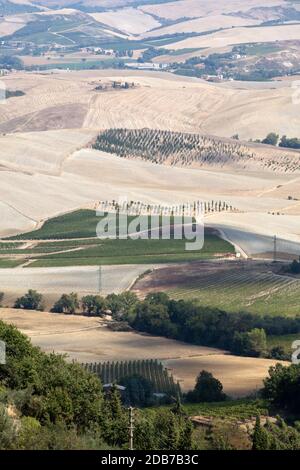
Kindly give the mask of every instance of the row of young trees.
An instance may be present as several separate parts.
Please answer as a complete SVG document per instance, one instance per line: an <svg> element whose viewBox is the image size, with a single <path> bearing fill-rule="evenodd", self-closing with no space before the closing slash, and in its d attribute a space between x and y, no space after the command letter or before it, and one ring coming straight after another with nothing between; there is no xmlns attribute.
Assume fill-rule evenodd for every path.
<svg viewBox="0 0 300 470"><path fill-rule="evenodd" d="M143 129L110 129L102 132L98 137L93 147L98 150L116 154L121 157L128 158L134 157L152 161L154 163L162 164L167 162L172 165L192 165L193 163L204 164L225 164L230 161L240 162L246 162L254 158L254 153L244 145L236 141L225 141L213 137L196 134L173 132L161 130Z"/></svg>
<svg viewBox="0 0 300 470"><path fill-rule="evenodd" d="M84 364L84 367L91 372L99 376L101 380L104 384L116 383L120 384L124 377L142 377L148 380L152 384L153 392L176 396L181 394L179 384L175 383L173 378L163 364L157 360L133 360L129 361L119 361L96 363L92 363Z"/></svg>

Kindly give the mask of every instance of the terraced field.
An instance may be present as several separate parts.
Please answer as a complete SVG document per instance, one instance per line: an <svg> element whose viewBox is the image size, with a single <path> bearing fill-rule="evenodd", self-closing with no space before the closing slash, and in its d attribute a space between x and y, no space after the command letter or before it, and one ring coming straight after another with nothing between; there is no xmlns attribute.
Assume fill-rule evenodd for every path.
<svg viewBox="0 0 300 470"><path fill-rule="evenodd" d="M175 274L170 272L167 268L151 273L134 287L141 294L153 290L164 290L174 299L192 300L202 305L216 307L231 312L245 311L256 314L263 314L293 316L300 313L300 280L273 273L267 265L241 263L240 265L230 262L226 264L210 263L197 264L190 266L190 273L178 266Z"/></svg>

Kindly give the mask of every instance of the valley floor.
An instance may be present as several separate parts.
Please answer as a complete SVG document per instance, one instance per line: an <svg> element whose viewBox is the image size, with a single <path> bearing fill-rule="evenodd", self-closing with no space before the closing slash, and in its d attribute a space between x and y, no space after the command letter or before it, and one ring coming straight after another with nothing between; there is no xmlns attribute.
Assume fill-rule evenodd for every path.
<svg viewBox="0 0 300 470"><path fill-rule="evenodd" d="M39 346L45 351L67 354L69 360L75 360L82 362L116 361L142 359L160 359L180 383L183 390L187 391L193 387L197 376L203 368L211 372L224 384L225 392L234 397L246 396L258 390L262 386L262 381L267 375L269 367L275 364L275 360L237 357L229 355L224 351L217 349L187 344L177 341L134 332L114 332L107 328L105 322L98 319L81 316L70 316L3 308L0 311L0 320L13 324L30 337L34 345Z"/></svg>

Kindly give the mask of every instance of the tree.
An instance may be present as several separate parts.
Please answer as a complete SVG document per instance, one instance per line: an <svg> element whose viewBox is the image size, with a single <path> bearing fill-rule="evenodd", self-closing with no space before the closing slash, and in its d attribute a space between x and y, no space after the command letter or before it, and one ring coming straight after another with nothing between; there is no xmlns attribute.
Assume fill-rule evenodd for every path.
<svg viewBox="0 0 300 470"><path fill-rule="evenodd" d="M193 402L216 402L223 401L227 398L223 391L223 385L218 379L214 378L212 374L204 370L200 372L200 373L197 379L195 387L193 391L187 394L187 400Z"/></svg>
<svg viewBox="0 0 300 470"><path fill-rule="evenodd" d="M169 296L166 293L162 292L156 292L154 293L149 293L146 297L145 301L148 302L153 305L165 305L167 306L169 304L170 300Z"/></svg>
<svg viewBox="0 0 300 470"><path fill-rule="evenodd" d="M106 297L107 308L111 311L113 318L117 319L121 319L128 316L131 312L138 302L138 297L132 292L127 291L119 295L115 294L111 294Z"/></svg>
<svg viewBox="0 0 300 470"><path fill-rule="evenodd" d="M233 341L233 352L241 355L253 357L260 357L265 355L267 350L267 343L266 334L264 330L265 329L255 328L249 331L241 333L237 332L234 334Z"/></svg>
<svg viewBox="0 0 300 470"><path fill-rule="evenodd" d="M287 138L287 136L283 136L279 144L280 147L289 148L300 149L300 139L298 138Z"/></svg>
<svg viewBox="0 0 300 470"><path fill-rule="evenodd" d="M14 423L12 418L8 416L7 410L5 408L1 403L0 405L0 450L11 450L15 448L15 443L17 431Z"/></svg>
<svg viewBox="0 0 300 470"><path fill-rule="evenodd" d="M106 396L106 399L103 404L102 412L103 416L101 422L102 433L106 441L107 442L112 445L123 446L128 442L128 414L122 405L121 398L116 386L114 384L113 386Z"/></svg>
<svg viewBox="0 0 300 470"><path fill-rule="evenodd" d="M153 385L150 381L143 377L138 375L134 375L123 378L118 382L126 388L124 395L124 400L126 405L142 407L150 406L154 403L153 396L153 391L154 393Z"/></svg>
<svg viewBox="0 0 300 470"><path fill-rule="evenodd" d="M99 316L103 316L107 307L106 302L104 298L98 295L94 296L95 295L90 295L83 297L81 301L83 310L83 311L89 315Z"/></svg>
<svg viewBox="0 0 300 470"><path fill-rule="evenodd" d="M136 315L133 323L133 327L141 331L146 331L153 334L158 334L163 335L167 337L177 337L177 329L176 325L171 322L170 319L167 306L165 305L153 303L153 304L146 301L145 302L138 304L136 308Z"/></svg>
<svg viewBox="0 0 300 470"><path fill-rule="evenodd" d="M78 298L78 296L75 292L70 294L63 294L59 300L55 303L51 310L52 312L56 313L75 314L77 309L78 310L80 306Z"/></svg>
<svg viewBox="0 0 300 470"><path fill-rule="evenodd" d="M161 450L177 450L179 442L180 436L180 429L176 417L173 413L168 410L163 410L155 415L154 424L156 435L156 449Z"/></svg>
<svg viewBox="0 0 300 470"><path fill-rule="evenodd" d="M23 415L38 419L42 423L63 421L68 425L74 424L78 429L85 430L90 426L99 423L100 419L103 400L101 382L96 376L87 372L78 363L67 363L62 355L43 353L39 348L32 346L28 338L12 326L0 322L0 339L6 342L6 364L0 367L0 380L4 382L8 388L26 391L18 407Z"/></svg>
<svg viewBox="0 0 300 470"><path fill-rule="evenodd" d="M269 369L269 376L264 381L264 387L262 391L264 397L270 400L273 405L296 414L300 413L300 365L293 364L288 367L283 366L283 365L279 363Z"/></svg>
<svg viewBox="0 0 300 470"><path fill-rule="evenodd" d="M278 360L288 360L290 359L290 355L287 354L283 346L277 345L279 346L274 346L270 351L268 355L271 358Z"/></svg>
<svg viewBox="0 0 300 470"><path fill-rule="evenodd" d="M291 264L289 268L291 273L296 274L300 274L300 262L299 262L296 260L294 260Z"/></svg>
<svg viewBox="0 0 300 470"><path fill-rule="evenodd" d="M267 431L262 427L260 422L260 418L261 417L257 416L253 435L253 443L252 450L268 450L269 448L269 439Z"/></svg>
<svg viewBox="0 0 300 470"><path fill-rule="evenodd" d="M279 135L273 132L272 132L268 134L265 139L262 140L262 143L265 144L276 146L277 146L279 139Z"/></svg>
<svg viewBox="0 0 300 470"><path fill-rule="evenodd" d="M27 294L17 299L14 305L14 308L30 310L37 310L41 311L44 309L43 300L43 296L36 291L30 289Z"/></svg>

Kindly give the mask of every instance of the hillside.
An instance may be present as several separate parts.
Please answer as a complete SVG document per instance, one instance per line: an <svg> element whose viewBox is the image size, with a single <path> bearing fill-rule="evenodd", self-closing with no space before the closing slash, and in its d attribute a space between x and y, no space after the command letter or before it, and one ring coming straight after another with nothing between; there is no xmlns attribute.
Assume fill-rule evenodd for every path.
<svg viewBox="0 0 300 470"><path fill-rule="evenodd" d="M253 171L262 168L271 172L296 173L300 172L300 152L249 143L203 135L176 133L146 129L137 130L115 129L102 132L98 136L93 148L102 151L114 154L124 158L140 158L158 164L165 164L173 166L185 166L198 168L222 168L246 170Z"/></svg>

